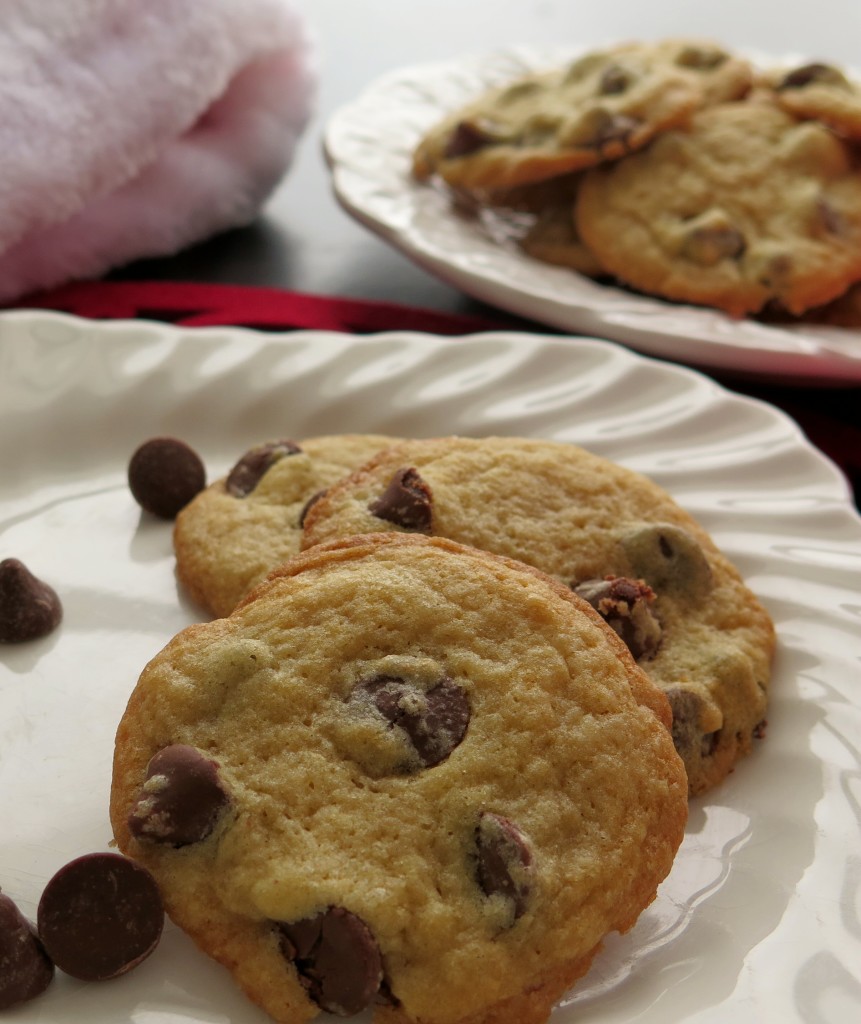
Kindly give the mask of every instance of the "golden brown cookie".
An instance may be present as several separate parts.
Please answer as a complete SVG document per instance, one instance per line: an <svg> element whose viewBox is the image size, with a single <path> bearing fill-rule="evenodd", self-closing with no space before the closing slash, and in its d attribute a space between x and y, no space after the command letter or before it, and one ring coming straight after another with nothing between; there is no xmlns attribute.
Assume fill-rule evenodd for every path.
<svg viewBox="0 0 861 1024"><path fill-rule="evenodd" d="M686 820L686 779L670 737L668 703L594 611L566 588L525 565L445 541L390 533L324 544L287 562L225 618L183 630L143 671L118 730L110 814L119 847L155 874L169 914L205 951L228 967L251 998L283 1024L308 1020L322 1008L347 1016L371 1006L377 1024L543 1024L554 1003L585 969L606 933L631 927L670 869Z"/></svg>
<svg viewBox="0 0 861 1024"><path fill-rule="evenodd" d="M377 435L332 435L295 442L291 440L267 442L247 451L236 463L228 476L209 486L179 513L173 533L178 575L183 587L199 604L216 615L227 615L241 598L272 569L300 549L301 519L306 505L322 491L394 439Z"/></svg>
<svg viewBox="0 0 861 1024"><path fill-rule="evenodd" d="M717 307L737 316L756 312L775 301L794 314L829 301L861 277L861 179L850 146L816 121L801 122L771 104L759 100L710 106L696 114L688 129L664 133L649 149L616 164L588 171L579 189L576 210L577 230L603 266L629 286L670 299Z"/></svg>
<svg viewBox="0 0 861 1024"><path fill-rule="evenodd" d="M303 543L306 547L343 535L395 530L445 537L527 562L578 590L622 636L649 676L666 691L674 711L674 737L687 769L692 795L706 790L725 777L763 729L775 633L769 616L704 530L659 487L642 476L572 445L539 440L503 438L449 438L409 441L383 452L336 486L308 512Z"/></svg>
<svg viewBox="0 0 861 1024"><path fill-rule="evenodd" d="M530 74L491 91L445 119L424 137L414 153L413 174L422 181L437 173L449 186L468 189L489 190L509 188L540 181L620 157L643 147L662 131L684 122L702 104L740 97L749 89L753 74L749 64L709 42L668 40L656 43L630 43L587 53L561 68Z"/></svg>

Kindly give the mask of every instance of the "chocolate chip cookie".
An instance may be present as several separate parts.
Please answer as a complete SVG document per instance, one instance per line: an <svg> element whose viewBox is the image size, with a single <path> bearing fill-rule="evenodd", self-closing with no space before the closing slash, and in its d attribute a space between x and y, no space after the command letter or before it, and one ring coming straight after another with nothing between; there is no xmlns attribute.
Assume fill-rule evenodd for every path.
<svg viewBox="0 0 861 1024"><path fill-rule="evenodd" d="M582 974L606 933L631 927L669 870L684 830L687 806L685 774L670 737L667 701L586 601L530 567L441 539L390 533L335 541L298 555L276 571L228 616L183 630L143 671L118 730L110 813L119 848L146 866L158 880L167 910L206 952L226 965L246 992L279 1022L294 1024L325 1010L347 1017L371 1006L375 1022L394 1024L542 1024L559 996Z"/></svg>
<svg viewBox="0 0 861 1024"><path fill-rule="evenodd" d="M702 104L741 97L749 89L753 73L749 63L710 43L682 40L668 40L656 43L631 43L585 54L563 67L526 75L494 89L444 120L423 138L413 156L413 174L422 181L436 174L451 187L492 191L537 182L620 157L642 148L663 130L683 122Z"/></svg>
<svg viewBox="0 0 861 1024"><path fill-rule="evenodd" d="M445 537L527 562L572 587L602 614L652 679L662 687L673 706L675 743L686 764L691 794L701 793L722 780L763 730L774 638L770 617L705 531L659 487L640 475L569 444L514 438L444 438L406 442L383 452L331 490L307 515L303 544L307 547L338 536L391 530Z"/></svg>
<svg viewBox="0 0 861 1024"><path fill-rule="evenodd" d="M861 179L851 147L826 127L814 121L800 121L768 101L760 100L709 106L696 114L687 128L666 132L648 149L615 164L589 171L580 186L576 209L577 230L603 266L625 284L670 299L721 308L735 317L757 312L773 302L795 315L834 299L861 277Z"/></svg>
<svg viewBox="0 0 861 1024"><path fill-rule="evenodd" d="M299 550L303 510L325 489L393 440L387 437L372 435L336 435L313 438L299 442L287 439L266 442L242 454L227 476L210 485L178 514L174 531L174 545L179 579L190 596L215 615L227 615L239 600L273 568Z"/></svg>

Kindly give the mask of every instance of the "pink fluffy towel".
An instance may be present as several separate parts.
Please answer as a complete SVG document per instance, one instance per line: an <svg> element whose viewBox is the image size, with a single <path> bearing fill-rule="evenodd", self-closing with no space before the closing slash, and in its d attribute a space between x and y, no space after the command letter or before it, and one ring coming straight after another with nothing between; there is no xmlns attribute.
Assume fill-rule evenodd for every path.
<svg viewBox="0 0 861 1024"><path fill-rule="evenodd" d="M170 254L227 228L250 222L288 169L310 111L315 85L304 23L285 0L45 0L2 0L0 7L0 146L3 156L0 178L0 301L75 279L93 277L133 259Z"/></svg>

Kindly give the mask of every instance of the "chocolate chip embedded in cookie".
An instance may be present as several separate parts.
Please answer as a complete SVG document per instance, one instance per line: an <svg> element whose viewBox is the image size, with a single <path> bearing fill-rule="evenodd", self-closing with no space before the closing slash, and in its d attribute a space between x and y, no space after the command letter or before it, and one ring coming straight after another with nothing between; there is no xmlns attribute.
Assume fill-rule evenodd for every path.
<svg viewBox="0 0 861 1024"><path fill-rule="evenodd" d="M317 546L280 566L226 618L191 627L178 635L143 671L117 733L110 815L119 847L154 872L170 915L205 951L226 965L249 995L277 1020L292 1024L323 1010L348 1016L374 1005L374 1016L405 1024L545 1023L554 1003L585 970L606 932L630 928L668 871L684 832L687 780L670 736L670 706L596 612L567 588L526 565L438 538L388 531ZM201 786L205 822L184 845L175 844L179 783L186 793ZM162 803L143 809L144 820L166 819L153 833L134 824L150 795Z"/></svg>
<svg viewBox="0 0 861 1024"><path fill-rule="evenodd" d="M565 583L599 612L654 681L663 687L694 686L710 703L709 719L717 715L722 738L720 747L704 758L682 744L692 794L717 784L750 746L756 725L764 718L775 634L769 616L704 530L660 488L642 476L569 444L518 438L451 438L408 441L382 452L332 488L306 516L303 543L306 547L341 536L392 530L406 532L408 527L382 520L371 511L396 474L409 465L433 497L432 534L527 562ZM716 651L734 652L745 671L731 672Z"/></svg>
<svg viewBox="0 0 861 1024"><path fill-rule="evenodd" d="M700 105L739 98L749 89L752 78L751 65L710 42L667 40L657 43L632 43L587 53L563 67L527 75L492 90L455 113L429 132L414 153L413 172L421 181L437 173L449 186L471 190L503 189L546 180L639 150L663 130L682 123Z"/></svg>
<svg viewBox="0 0 861 1024"><path fill-rule="evenodd" d="M811 62L773 71L766 75L765 79L773 90L776 103L795 117L818 120L851 139L861 139L861 84L836 65L822 62Z"/></svg>
<svg viewBox="0 0 861 1024"><path fill-rule="evenodd" d="M178 575L186 591L202 606L217 615L224 615L275 566L297 552L304 516L326 488L394 439L376 435L338 435L297 441L281 439L259 444L240 456L226 476L206 488L178 515L174 535Z"/></svg>
<svg viewBox="0 0 861 1024"><path fill-rule="evenodd" d="M713 306L736 316L758 312L769 303L778 303L795 315L835 298L861 276L861 183L849 145L821 124L800 121L768 102L759 100L711 106L694 115L689 127L665 133L647 151L586 174L578 192L576 215L577 229L600 263L620 280L640 290L674 300Z"/></svg>

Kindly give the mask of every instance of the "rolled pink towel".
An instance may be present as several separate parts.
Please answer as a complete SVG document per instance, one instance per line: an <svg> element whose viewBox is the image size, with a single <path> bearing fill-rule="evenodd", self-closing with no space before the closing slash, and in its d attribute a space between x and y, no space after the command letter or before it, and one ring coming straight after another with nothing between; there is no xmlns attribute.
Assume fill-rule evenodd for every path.
<svg viewBox="0 0 861 1024"><path fill-rule="evenodd" d="M69 0L5 0L0 7L0 146L4 155L0 186L0 302L70 280L96 276L133 259L170 254L220 231L251 221L288 168L312 107L315 79L305 25L287 0Z"/></svg>

